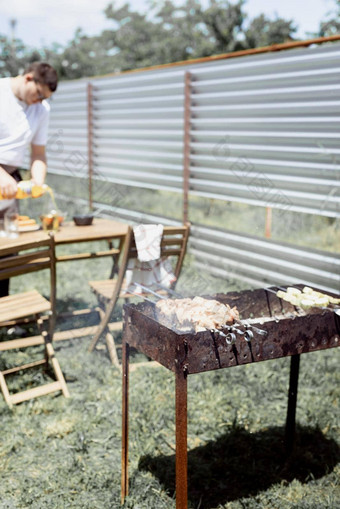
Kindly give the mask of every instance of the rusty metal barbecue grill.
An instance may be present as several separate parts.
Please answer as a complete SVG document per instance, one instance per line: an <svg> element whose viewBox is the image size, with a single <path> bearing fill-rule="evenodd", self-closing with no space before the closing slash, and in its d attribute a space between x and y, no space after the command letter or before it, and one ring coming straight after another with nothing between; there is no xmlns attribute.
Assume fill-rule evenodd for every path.
<svg viewBox="0 0 340 509"><path fill-rule="evenodd" d="M178 331L178 324L168 323L158 315L155 304L150 301L124 305L123 357L123 413L122 446L122 502L128 492L128 378L129 348L133 347L175 373L176 383L176 509L187 509L187 377L191 374L250 363L291 356L291 366L286 425L286 441L288 450L292 448L295 428L295 416L300 354L340 346L340 317L339 308L313 309L304 311L276 297L277 286L270 288L220 294L208 297L237 308L240 314L240 320L232 326L223 328L221 332L216 331L188 332ZM298 288L304 285L294 285Z"/></svg>

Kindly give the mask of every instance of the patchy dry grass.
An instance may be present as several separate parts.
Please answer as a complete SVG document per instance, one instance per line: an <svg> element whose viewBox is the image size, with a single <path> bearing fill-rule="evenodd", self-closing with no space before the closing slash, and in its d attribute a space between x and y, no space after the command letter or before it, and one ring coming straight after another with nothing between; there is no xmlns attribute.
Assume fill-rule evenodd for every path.
<svg viewBox="0 0 340 509"><path fill-rule="evenodd" d="M189 376L188 410L189 478L189 508L194 509L261 509L333 509L340 506L338 425L339 421L338 397L339 389L338 350L302 355L297 417L298 423L297 446L292 456L286 458L283 441L289 368L289 358ZM68 400L58 395L45 397L24 403L10 411L0 397L1 434L0 443L0 508L33 509L111 509L120 507L121 403L121 375L110 363L104 349L88 353L89 338L54 343L72 397ZM155 368L142 367L131 374L130 393L130 494L124 506L130 509L170 509L175 507L174 449L175 445L174 401L174 378L172 373L161 367ZM86 282L92 275L91 262L83 262L79 269L83 279L74 280L74 264L64 264L58 269L59 285L59 309L64 310L92 302ZM204 278L206 292L219 291L222 285L230 290L235 289L235 283ZM32 286L33 281L28 275L13 282L13 290ZM199 280L190 267L185 267L182 286L187 286L189 279ZM4 354L0 360L2 366L11 364L13 352ZM17 390L24 377L13 377L12 388ZM16 360L25 360L25 351L14 353ZM35 383L39 383L47 374L37 371ZM33 283L42 288L44 275ZM97 269L104 274L108 267L104 264ZM58 328L65 328L68 324L60 323ZM74 283L70 292L69 280ZM78 317L76 325L83 325ZM140 360L138 355L132 362Z"/></svg>
<svg viewBox="0 0 340 509"><path fill-rule="evenodd" d="M191 508L334 508L339 506L339 449L337 442L336 385L339 381L335 352L329 351L303 355L299 397L297 446L293 455L287 458L283 446L283 431L289 363L287 359L197 375L189 376L189 499ZM17 508L118 508L120 487L121 393L120 375L110 364L102 351L89 354L86 350L88 339L57 344L58 355L64 370L72 396L69 401L60 396L46 397L23 404L10 411L1 401L0 408L2 426L0 456L2 475L0 499ZM174 497L174 381L172 373L160 368L141 368L131 374L130 408L130 495L125 503L127 508L175 508Z"/></svg>
<svg viewBox="0 0 340 509"><path fill-rule="evenodd" d="M333 509L340 507L339 388L338 349L302 355L301 361L297 417L298 425L296 447L292 456L286 457L283 442L289 371L289 359L282 359L190 376L188 386L189 508L195 509ZM0 395L1 434L0 439L0 509L115 509L120 507L121 411L121 374L110 364L105 349L87 353L90 338L75 339L54 343L72 397L68 400L58 395L44 397L24 403L10 411ZM130 493L125 503L125 509L175 509L175 463L174 378L172 373L161 367L154 368L142 367L130 374L130 440L129 455ZM58 265L58 311L65 311L89 306L95 303L87 284L88 279L108 277L109 271L108 260L99 261L90 261ZM224 216L218 203L206 201L199 206L193 202L191 206L197 222L216 225L216 219L230 220L235 230L245 231L245 226L262 236L265 218L259 216L258 209L243 207L241 223L239 211L235 205L223 204ZM293 235L293 242L300 240L303 245L316 245L316 237L320 248L335 250L339 233L338 226L322 219L318 227L303 218L292 235L290 224L292 215L275 219L273 234L278 238ZM239 289L235 282L218 280L195 272L188 258L177 289L184 293L209 293ZM45 273L18 278L12 282L12 291L35 287L46 294ZM3 354L0 359L1 368L25 360L27 353L23 351ZM141 206L152 203L152 212L159 213L164 205L163 200L150 200L147 194L139 197ZM10 385L14 391L29 381L27 376L14 377ZM37 370L32 383L37 384L47 378L47 374ZM171 200L173 208L168 215L175 217L181 205ZM126 205L133 207L133 193L129 193ZM66 330L71 323L64 321L57 328ZM73 326L87 325L78 317ZM141 360L136 353L132 363ZM225 227L232 229L225 221Z"/></svg>

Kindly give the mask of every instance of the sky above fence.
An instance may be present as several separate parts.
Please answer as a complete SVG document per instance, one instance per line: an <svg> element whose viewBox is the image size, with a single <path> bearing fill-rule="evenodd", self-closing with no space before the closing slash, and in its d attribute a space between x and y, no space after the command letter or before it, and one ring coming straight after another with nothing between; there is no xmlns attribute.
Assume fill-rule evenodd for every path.
<svg viewBox="0 0 340 509"><path fill-rule="evenodd" d="M23 40L26 45L38 47L42 45L51 45L54 41L64 45L74 37L75 30L80 26L87 35L95 35L113 26L112 21L106 19L104 10L111 0L80 0L74 3L67 0L59 0L55 3L44 0L10 0L0 0L0 33L11 37L10 19L16 19L15 36ZM317 32L320 21L325 19L329 11L335 8L335 0L308 0L308 9L305 2L296 2L296 0L269 0L247 0L245 7L245 11L251 19L264 12L270 19L279 16L288 19L293 19L299 28L297 34L300 38L308 38L308 33ZM118 6L128 2L134 10L144 13L147 11L147 0L118 0L114 3ZM203 0L202 4L208 4L207 0Z"/></svg>

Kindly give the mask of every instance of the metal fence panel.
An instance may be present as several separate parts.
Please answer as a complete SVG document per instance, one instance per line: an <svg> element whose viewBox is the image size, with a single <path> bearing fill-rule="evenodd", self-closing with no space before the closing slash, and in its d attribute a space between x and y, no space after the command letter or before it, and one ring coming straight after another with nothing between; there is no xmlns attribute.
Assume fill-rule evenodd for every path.
<svg viewBox="0 0 340 509"><path fill-rule="evenodd" d="M161 71L140 73L100 79L94 82L94 137L93 160L94 172L114 183L154 189L162 189L181 192L182 188L183 130L183 71L177 69L164 75Z"/></svg>
<svg viewBox="0 0 340 509"><path fill-rule="evenodd" d="M63 82L59 84L57 91L52 97L51 102L51 111L47 149L47 155L49 168L49 172L54 174L74 176L80 178L88 178L88 131L87 118L88 114L87 103L87 80L80 80L73 82Z"/></svg>
<svg viewBox="0 0 340 509"><path fill-rule="evenodd" d="M234 277L256 286L268 285L293 284L300 283L322 287L326 290L340 293L340 257L336 254L294 246L281 242L277 242L270 240L260 239L253 236L227 231L218 230L197 225L193 225L191 229L190 242L190 252L195 255L196 263L199 268L223 278Z"/></svg>
<svg viewBox="0 0 340 509"><path fill-rule="evenodd" d="M340 44L332 44L314 48L253 56L226 61L224 65L208 66L193 72L192 93L192 121L191 125L192 145L190 189L192 193L207 197L253 204L335 217L340 216L340 161L339 157L340 119Z"/></svg>
<svg viewBox="0 0 340 509"><path fill-rule="evenodd" d="M186 71L190 72L191 84L190 171L189 190L193 195L340 218L340 43L332 43L319 46L152 70L127 73L120 75L61 83L53 98L48 147L49 173L87 178L90 161L94 170L94 179L143 188L183 192L184 108L184 80ZM254 237L195 225L192 229L189 250L195 255L198 266L220 277L234 276L255 285L303 282L335 291L340 291L339 270L339 256ZM124 220L156 222L158 217L121 208L114 210L114 214ZM87 89L89 81L92 85L92 161L88 160L88 106ZM96 204L104 213L113 214L108 205ZM158 218L164 224L172 219Z"/></svg>

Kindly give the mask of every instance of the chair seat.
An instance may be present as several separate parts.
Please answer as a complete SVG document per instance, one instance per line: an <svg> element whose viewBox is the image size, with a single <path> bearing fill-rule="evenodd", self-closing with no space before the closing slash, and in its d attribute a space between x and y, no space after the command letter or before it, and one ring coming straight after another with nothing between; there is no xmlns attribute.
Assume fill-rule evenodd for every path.
<svg viewBox="0 0 340 509"><path fill-rule="evenodd" d="M89 284L92 291L100 298L105 300L109 300L111 297L114 289L116 285L116 281L111 279L107 280L91 281L89 281Z"/></svg>
<svg viewBox="0 0 340 509"><path fill-rule="evenodd" d="M95 293L98 298L104 301L109 301L111 298L114 290L116 286L116 280L108 279L109 280L89 281L90 289ZM124 279L119 297L122 298L131 298L136 296L135 294L127 293L125 290L126 286L126 282Z"/></svg>
<svg viewBox="0 0 340 509"><path fill-rule="evenodd" d="M0 298L0 323L9 321L48 311L51 309L50 302L41 295L35 290L31 291L12 295Z"/></svg>
<svg viewBox="0 0 340 509"><path fill-rule="evenodd" d="M56 281L55 256L55 248L54 235L50 234L41 240L32 239L19 245L13 245L4 249L0 261L0 280L4 280L29 273L48 269L49 275L49 300L43 297L38 291L34 290L15 294L0 298L0 327L18 326L24 318L24 323L34 322L40 334L39 336L29 336L29 331L23 330L25 337L1 342L0 348L1 352L13 351L8 356L7 362L13 365L0 370L0 389L6 402L9 407L25 401L52 393L61 391L65 397L69 397L69 392L52 344L55 325ZM6 380L8 376L21 376L23 371L28 370L27 374L30 379L31 370L40 366L48 366L52 369L55 380L54 382L32 387L32 381L35 385L35 376L29 384L29 389L11 394ZM39 360L29 358L35 346L40 344L44 344L44 358ZM15 361L19 354L16 350L26 349L28 363L18 365ZM40 316L47 311L49 316Z"/></svg>

